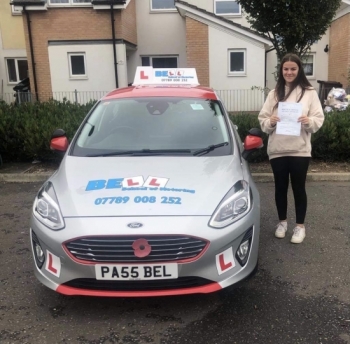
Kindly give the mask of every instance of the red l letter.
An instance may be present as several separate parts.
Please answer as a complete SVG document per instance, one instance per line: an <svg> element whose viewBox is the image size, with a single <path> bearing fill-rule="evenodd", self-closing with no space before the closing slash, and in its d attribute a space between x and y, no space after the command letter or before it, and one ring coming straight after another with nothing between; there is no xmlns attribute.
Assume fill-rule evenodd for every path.
<svg viewBox="0 0 350 344"><path fill-rule="evenodd" d="M226 264L224 261L224 254L220 254L219 259L220 267L222 271L224 271L231 267L232 266L232 262L230 262Z"/></svg>
<svg viewBox="0 0 350 344"><path fill-rule="evenodd" d="M138 182L134 183L133 183L132 179L129 179L127 180L128 186L132 186L139 185L139 183Z"/></svg>
<svg viewBox="0 0 350 344"><path fill-rule="evenodd" d="M52 264L53 262L52 256L49 252L49 254L48 257L49 255L48 269L49 270L54 273L57 274L57 269L54 268Z"/></svg>
<svg viewBox="0 0 350 344"><path fill-rule="evenodd" d="M144 71L141 71L140 74L140 78L143 79L148 79L148 76L144 74Z"/></svg>
<svg viewBox="0 0 350 344"><path fill-rule="evenodd" d="M155 178L151 180L149 184L149 185L153 186L158 187L161 185L156 183L157 182L157 178L156 180Z"/></svg>

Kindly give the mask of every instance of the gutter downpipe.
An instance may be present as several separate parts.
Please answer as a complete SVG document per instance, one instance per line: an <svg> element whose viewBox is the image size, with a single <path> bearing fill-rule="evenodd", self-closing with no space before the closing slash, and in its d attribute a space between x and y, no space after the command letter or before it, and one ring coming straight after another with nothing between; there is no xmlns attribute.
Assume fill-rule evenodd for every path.
<svg viewBox="0 0 350 344"><path fill-rule="evenodd" d="M274 48L272 48L266 51L265 52L265 63L264 78L264 86L266 89L267 82L267 78L266 80L267 74L267 54L272 51L276 49Z"/></svg>
<svg viewBox="0 0 350 344"><path fill-rule="evenodd" d="M29 13L26 9L24 5L23 8L23 10L26 14L28 31L30 48L31 54L32 66L34 86L34 93L37 101L39 101L39 98L37 90L37 85L36 74L34 57L33 46L32 36L31 27L30 23L31 23L29 15Z"/></svg>
<svg viewBox="0 0 350 344"><path fill-rule="evenodd" d="M113 5L114 1L112 0L111 1L111 20L112 32L112 36L113 52L114 64L115 80L116 88L119 88L118 81L117 61L116 50L115 41L116 43L115 34L115 28L114 23L115 21L114 16L114 12Z"/></svg>

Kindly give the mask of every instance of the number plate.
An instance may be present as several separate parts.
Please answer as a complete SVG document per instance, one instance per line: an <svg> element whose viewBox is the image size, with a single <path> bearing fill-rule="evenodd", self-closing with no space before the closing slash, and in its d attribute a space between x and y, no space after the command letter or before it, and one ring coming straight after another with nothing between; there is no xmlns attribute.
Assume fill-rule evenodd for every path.
<svg viewBox="0 0 350 344"><path fill-rule="evenodd" d="M122 265L100 264L95 265L96 279L99 280L147 280L170 279L174 279L178 278L178 267L176 263L172 263L168 264L161 264L139 265Z"/></svg>

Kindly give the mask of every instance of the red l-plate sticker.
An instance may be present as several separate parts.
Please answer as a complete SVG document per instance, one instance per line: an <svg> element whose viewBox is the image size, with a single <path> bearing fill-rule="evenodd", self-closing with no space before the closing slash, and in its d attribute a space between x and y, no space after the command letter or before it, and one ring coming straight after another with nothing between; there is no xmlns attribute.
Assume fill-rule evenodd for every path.
<svg viewBox="0 0 350 344"><path fill-rule="evenodd" d="M224 258L224 254L223 253L219 255L219 260L220 266L222 271L224 271L228 269L232 266L232 262L225 262Z"/></svg>
<svg viewBox="0 0 350 344"><path fill-rule="evenodd" d="M54 273L55 274L57 274L57 268L56 270L53 266L53 258L51 253L49 253L48 256L49 260L48 265L48 270Z"/></svg>
<svg viewBox="0 0 350 344"><path fill-rule="evenodd" d="M216 265L219 276L220 275L235 267L235 261L234 259L232 247L229 247L229 248L222 252L216 255Z"/></svg>
<svg viewBox="0 0 350 344"><path fill-rule="evenodd" d="M60 275L61 269L61 265L60 258L57 256L56 256L47 250L46 251L46 256L47 258L45 268L46 270L57 277L61 276Z"/></svg>

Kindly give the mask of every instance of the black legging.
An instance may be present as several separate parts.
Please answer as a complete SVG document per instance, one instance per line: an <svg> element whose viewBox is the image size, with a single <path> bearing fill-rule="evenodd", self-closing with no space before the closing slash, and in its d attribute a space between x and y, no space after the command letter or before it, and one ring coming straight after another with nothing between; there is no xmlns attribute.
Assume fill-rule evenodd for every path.
<svg viewBox="0 0 350 344"><path fill-rule="evenodd" d="M273 171L275 183L275 200L280 222L287 219L287 198L289 182L289 174L290 176L294 196L296 217L296 224L304 224L307 207L307 197L305 187L306 177L310 159L309 157L292 157L289 156L285 157L274 158L270 160L271 166Z"/></svg>

